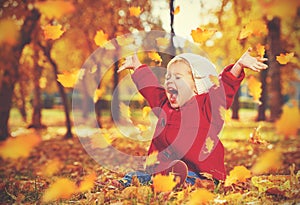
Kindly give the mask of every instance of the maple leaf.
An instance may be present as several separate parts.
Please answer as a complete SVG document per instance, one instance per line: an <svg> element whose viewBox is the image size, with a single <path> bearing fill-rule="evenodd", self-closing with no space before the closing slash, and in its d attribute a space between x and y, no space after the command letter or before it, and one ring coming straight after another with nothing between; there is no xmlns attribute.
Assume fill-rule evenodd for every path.
<svg viewBox="0 0 300 205"><path fill-rule="evenodd" d="M166 46L170 43L170 40L167 38L160 37L156 39L156 42L157 46L163 46L161 47Z"/></svg>
<svg viewBox="0 0 300 205"><path fill-rule="evenodd" d="M267 173L270 171L275 171L282 166L282 156L281 152L277 149L275 150L269 150L265 152L260 156L252 167L251 170L253 174L258 175Z"/></svg>
<svg viewBox="0 0 300 205"><path fill-rule="evenodd" d="M129 10L130 16L133 16L138 17L141 13L142 12L140 6L136 7L130 7Z"/></svg>
<svg viewBox="0 0 300 205"><path fill-rule="evenodd" d="M264 35L268 32L267 27L265 22L261 20L255 20L251 21L246 25L244 27L241 31L238 40L244 39L253 35L255 36L259 36Z"/></svg>
<svg viewBox="0 0 300 205"><path fill-rule="evenodd" d="M92 173L84 177L82 181L81 181L79 186L78 189L79 192L83 192L91 190L94 186L94 183L97 178L96 174L97 173L93 172Z"/></svg>
<svg viewBox="0 0 300 205"><path fill-rule="evenodd" d="M47 25L42 28L43 30L45 39L50 39L55 40L61 37L61 35L66 31L62 30L62 25L51 25L49 24Z"/></svg>
<svg viewBox="0 0 300 205"><path fill-rule="evenodd" d="M225 186L230 186L238 182L246 182L246 179L251 177L251 171L246 168L247 167L241 166L235 166L230 172L225 181Z"/></svg>
<svg viewBox="0 0 300 205"><path fill-rule="evenodd" d="M213 75L209 75L209 78L212 83L217 87L221 87L220 86L219 78L218 77Z"/></svg>
<svg viewBox="0 0 300 205"><path fill-rule="evenodd" d="M45 202L55 201L61 199L67 199L71 197L76 191L77 188L74 182L73 182L67 178L59 178L45 190L44 195L43 193L42 201Z"/></svg>
<svg viewBox="0 0 300 205"><path fill-rule="evenodd" d="M56 159L50 160L47 162L42 171L42 175L48 177L52 176L60 170L62 169L63 165L61 161L57 158Z"/></svg>
<svg viewBox="0 0 300 205"><path fill-rule="evenodd" d="M279 134L283 134L285 137L292 136L297 136L298 129L300 128L300 123L299 125L300 119L300 114L297 105L293 105L289 106L290 105L286 104L282 107L282 113L280 117L275 123L276 132Z"/></svg>
<svg viewBox="0 0 300 205"><path fill-rule="evenodd" d="M163 175L159 173L153 177L152 178L154 191L155 193L162 192L168 192L173 190L173 189L177 184L174 179L175 177L174 175L170 173L169 175Z"/></svg>
<svg viewBox="0 0 300 205"><path fill-rule="evenodd" d="M206 41L212 37L217 30L215 29L208 29L199 27L195 30L192 30L191 33L192 39L193 37L194 42L198 43L202 43Z"/></svg>
<svg viewBox="0 0 300 205"><path fill-rule="evenodd" d="M17 159L23 157L28 157L33 148L38 145L41 141L41 137L37 134L33 132L29 132L31 133L21 134L15 137L11 137L9 138L1 144L0 149L0 156L5 159Z"/></svg>
<svg viewBox="0 0 300 205"><path fill-rule="evenodd" d="M69 88L73 88L79 76L80 72L80 70L77 70L73 72L65 71L63 71L63 74L58 74L57 77L57 81L61 83L64 87Z"/></svg>
<svg viewBox="0 0 300 205"><path fill-rule="evenodd" d="M229 109L227 109L222 106L220 106L219 110L221 118L223 119L225 123L227 123L231 122L232 111Z"/></svg>
<svg viewBox="0 0 300 205"><path fill-rule="evenodd" d="M58 0L52 1L54 0L50 0L46 1L39 1L34 3L34 6L44 15L48 18L50 19L54 18L58 19L66 15L66 14L73 13L75 10L75 8L71 1Z"/></svg>
<svg viewBox="0 0 300 205"><path fill-rule="evenodd" d="M152 52L148 53L148 55L150 59L160 63L162 62L161 56L156 52Z"/></svg>
<svg viewBox="0 0 300 205"><path fill-rule="evenodd" d="M174 9L173 14L176 15L180 12L180 6L178 6Z"/></svg>
<svg viewBox="0 0 300 205"><path fill-rule="evenodd" d="M6 43L10 45L14 45L17 41L19 34L19 29L17 23L12 19L4 19L0 20L0 45L4 43Z"/></svg>
<svg viewBox="0 0 300 205"><path fill-rule="evenodd" d="M289 53L283 54L282 53L278 56L276 56L276 60L281 64L283 65L286 64L292 60L294 56L294 52Z"/></svg>
<svg viewBox="0 0 300 205"><path fill-rule="evenodd" d="M208 204L214 199L215 195L207 190L202 188L196 190L190 194L189 203L187 204L191 205L195 205Z"/></svg>
<svg viewBox="0 0 300 205"><path fill-rule="evenodd" d="M265 53L265 46L261 45L262 44L257 44L256 46L256 50L258 54L258 56L263 57Z"/></svg>
<svg viewBox="0 0 300 205"><path fill-rule="evenodd" d="M251 76L248 77L247 81L247 85L249 90L249 94L253 97L254 102L259 103L257 104L261 104L260 100L259 100L261 96L262 88L262 83L258 81L255 77L251 75Z"/></svg>
<svg viewBox="0 0 300 205"><path fill-rule="evenodd" d="M108 39L108 34L104 33L104 31L102 30L98 30L96 33L95 38L94 36L94 41L96 45L102 47L107 43Z"/></svg>
<svg viewBox="0 0 300 205"><path fill-rule="evenodd" d="M157 158L158 154L158 151L153 151L152 153L147 156L146 161L144 165L144 167L146 167L154 165L159 164L159 162Z"/></svg>
<svg viewBox="0 0 300 205"><path fill-rule="evenodd" d="M212 137L207 137L205 142L205 146L206 150L205 153L210 153L212 150L214 146L214 141L210 138Z"/></svg>

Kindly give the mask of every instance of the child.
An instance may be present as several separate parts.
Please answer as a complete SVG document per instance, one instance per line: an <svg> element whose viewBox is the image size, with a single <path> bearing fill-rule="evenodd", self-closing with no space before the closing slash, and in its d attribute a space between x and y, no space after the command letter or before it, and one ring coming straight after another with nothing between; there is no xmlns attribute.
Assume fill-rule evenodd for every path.
<svg viewBox="0 0 300 205"><path fill-rule="evenodd" d="M164 87L161 86L149 67L141 63L136 55L126 58L125 63L119 68L118 72L127 69L133 69L132 79L141 93L148 102L154 113L158 118L156 128L148 153L158 152L157 158L159 163L154 166L147 167L145 172L135 172L127 174L120 182L126 186L130 185L132 176L136 175L142 184L151 180L151 174L161 173L165 174L173 172L181 178L181 184L185 181L193 185L196 178L203 178L203 172L209 175L215 180L225 180L226 174L224 163L224 148L217 135L223 127L223 121L219 110L223 108L228 109L231 105L235 95L245 75L243 69L248 68L258 72L268 67L263 62L266 58L255 58L250 55L248 49L235 64L227 66L219 76L217 83L216 79L217 74L214 66L210 61L203 57L195 54L185 53L175 56L168 64Z"/></svg>

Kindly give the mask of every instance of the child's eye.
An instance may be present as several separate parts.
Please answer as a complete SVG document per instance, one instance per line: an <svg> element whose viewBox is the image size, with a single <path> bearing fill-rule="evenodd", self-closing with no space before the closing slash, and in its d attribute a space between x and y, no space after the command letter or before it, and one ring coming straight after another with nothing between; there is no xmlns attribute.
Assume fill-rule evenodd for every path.
<svg viewBox="0 0 300 205"><path fill-rule="evenodd" d="M182 78L180 77L182 76L175 76L175 80L176 78L177 80Z"/></svg>

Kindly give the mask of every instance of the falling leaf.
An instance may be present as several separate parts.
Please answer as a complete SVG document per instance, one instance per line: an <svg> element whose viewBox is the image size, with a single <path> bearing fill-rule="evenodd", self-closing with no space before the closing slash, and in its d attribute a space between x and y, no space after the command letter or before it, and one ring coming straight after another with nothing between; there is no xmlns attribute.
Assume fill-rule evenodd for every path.
<svg viewBox="0 0 300 205"><path fill-rule="evenodd" d="M262 44L257 44L256 46L256 50L258 54L259 57L260 55L261 59L264 55L265 53L265 46L261 45Z"/></svg>
<svg viewBox="0 0 300 205"><path fill-rule="evenodd" d="M17 23L12 19L4 19L0 20L0 45L4 43L6 43L10 45L14 45L17 42L19 34L19 29Z"/></svg>
<svg viewBox="0 0 300 205"><path fill-rule="evenodd" d="M239 40L244 39L253 35L255 36L259 36L267 34L268 30L265 22L261 20L252 20L254 21L250 21L241 31L239 36Z"/></svg>
<svg viewBox="0 0 300 205"><path fill-rule="evenodd" d="M173 189L176 185L177 184L174 179L176 177L172 174L166 175L158 174L153 177L152 178L154 191L155 193L162 192L168 192L173 190Z"/></svg>
<svg viewBox="0 0 300 205"><path fill-rule="evenodd" d="M94 41L96 45L102 47L107 43L108 39L108 34L104 33L104 31L102 30L98 30L94 38Z"/></svg>
<svg viewBox="0 0 300 205"><path fill-rule="evenodd" d="M72 195L72 194L76 193L76 190L77 188L74 182L73 182L67 178L59 178L51 185L46 189L42 198L42 201L45 202L55 201L61 199L67 199L71 197Z"/></svg>
<svg viewBox="0 0 300 205"><path fill-rule="evenodd" d="M115 138L110 135L112 134L105 132L107 133L103 133L99 134L97 133L92 135L91 138L91 146L93 149L98 148L104 149L105 148L111 145L111 144L114 139Z"/></svg>
<svg viewBox="0 0 300 205"><path fill-rule="evenodd" d="M213 75L209 75L209 78L212 83L217 87L221 87L220 86L219 78L218 77Z"/></svg>
<svg viewBox="0 0 300 205"><path fill-rule="evenodd" d="M176 15L180 12L180 6L178 6L174 9L173 14Z"/></svg>
<svg viewBox="0 0 300 205"><path fill-rule="evenodd" d="M202 43L206 41L212 37L217 30L215 29L207 29L199 27L195 30L192 30L191 33L192 39L193 37L194 42L198 43Z"/></svg>
<svg viewBox="0 0 300 205"><path fill-rule="evenodd" d="M61 161L57 158L55 158L57 159L49 160L43 168L42 173L42 175L48 177L52 176L56 173L62 169L63 165Z"/></svg>
<svg viewBox="0 0 300 205"><path fill-rule="evenodd" d="M253 97L254 102L259 103L257 104L261 104L260 100L262 89L262 83L258 81L255 77L251 75L251 76L248 77L247 81L247 85L249 90L249 94Z"/></svg>
<svg viewBox="0 0 300 205"><path fill-rule="evenodd" d="M151 52L149 53L148 54L149 58L154 61L159 62L159 63L162 62L161 56L156 52Z"/></svg>
<svg viewBox="0 0 300 205"><path fill-rule="evenodd" d="M235 166L229 173L229 177L228 175L225 181L225 186L230 186L238 182L246 182L246 179L251 177L251 171L246 168L247 167L241 166Z"/></svg>
<svg viewBox="0 0 300 205"><path fill-rule="evenodd" d="M94 98L93 99L95 104L100 98L101 100L101 98L105 92L106 90L107 89L103 86L100 88L95 90L94 94Z"/></svg>
<svg viewBox="0 0 300 205"><path fill-rule="evenodd" d="M159 164L159 162L157 158L158 154L158 151L154 151L150 154L149 155L148 157L147 155L146 161L144 166L146 167L154 165Z"/></svg>
<svg viewBox="0 0 300 205"><path fill-rule="evenodd" d="M138 17L141 13L141 9L138 5L138 7L130 7L129 10L130 16L133 16Z"/></svg>
<svg viewBox="0 0 300 205"><path fill-rule="evenodd" d="M40 88L44 89L44 87L45 89L47 85L47 81L48 81L46 77L41 77L39 81L39 84Z"/></svg>
<svg viewBox="0 0 300 205"><path fill-rule="evenodd" d="M227 109L222 106L220 106L219 110L221 118L223 119L225 123L230 123L231 121L232 111L229 109Z"/></svg>
<svg viewBox="0 0 300 205"><path fill-rule="evenodd" d="M84 177L82 181L81 181L79 186L78 189L79 192L84 192L89 191L93 188L95 184L94 184L97 177L95 172L92 173Z"/></svg>
<svg viewBox="0 0 300 205"><path fill-rule="evenodd" d="M265 174L270 172L271 171L275 171L279 169L282 165L282 155L280 151L276 149L277 150L269 150L262 154L257 160L251 169L252 173L256 175Z"/></svg>
<svg viewBox="0 0 300 205"><path fill-rule="evenodd" d="M49 24L47 25L42 28L43 30L45 39L50 39L55 40L61 37L61 35L66 31L62 30L62 25L51 25Z"/></svg>
<svg viewBox="0 0 300 205"><path fill-rule="evenodd" d="M214 141L210 138L212 137L207 137L205 142L205 146L206 150L205 153L210 153L212 150L214 146Z"/></svg>
<svg viewBox="0 0 300 205"><path fill-rule="evenodd" d="M58 19L66 15L74 12L75 10L75 8L71 1L58 0L52 1L54 0L50 0L46 1L37 1L34 5L40 12L48 18L51 19L53 18Z"/></svg>
<svg viewBox="0 0 300 205"><path fill-rule="evenodd" d="M170 39L161 37L160 37L156 39L156 42L157 46L162 46L162 47L166 46L170 43Z"/></svg>
<svg viewBox="0 0 300 205"><path fill-rule="evenodd" d="M292 60L294 56L294 52L289 53L283 54L282 53L278 56L276 56L276 60L281 64L283 65L288 63L292 61L290 60Z"/></svg>
<svg viewBox="0 0 300 205"><path fill-rule="evenodd" d="M117 41L120 46L124 46L133 44L135 40L133 37L123 36L117 36L116 41L117 39Z"/></svg>
<svg viewBox="0 0 300 205"><path fill-rule="evenodd" d="M151 107L147 106L144 106L142 110L143 118L144 118L148 117L151 111Z"/></svg>
<svg viewBox="0 0 300 205"><path fill-rule="evenodd" d="M261 139L261 135L259 129L260 131L261 126L258 126L256 129L255 127L252 133L250 133L249 143L250 141L253 144L267 144L267 142L266 141Z"/></svg>
<svg viewBox="0 0 300 205"><path fill-rule="evenodd" d="M196 190L190 194L189 203L187 204L192 205L197 205L208 204L214 199L215 195L207 190L202 188Z"/></svg>
<svg viewBox="0 0 300 205"><path fill-rule="evenodd" d="M63 74L58 74L57 77L57 81L61 83L64 87L69 88L73 88L79 76L79 70L77 70L73 72L64 71Z"/></svg>
<svg viewBox="0 0 300 205"><path fill-rule="evenodd" d="M280 117L275 123L276 132L279 134L281 134L287 137L290 136L297 136L298 129L300 128L300 114L297 105L291 105L285 104L282 108L282 113Z"/></svg>
<svg viewBox="0 0 300 205"><path fill-rule="evenodd" d="M0 149L0 156L5 159L17 159L23 157L25 158L28 157L33 148L38 145L41 141L41 139L40 135L39 135L34 132L31 132L27 134L21 134L15 137L11 137L9 138L1 144Z"/></svg>

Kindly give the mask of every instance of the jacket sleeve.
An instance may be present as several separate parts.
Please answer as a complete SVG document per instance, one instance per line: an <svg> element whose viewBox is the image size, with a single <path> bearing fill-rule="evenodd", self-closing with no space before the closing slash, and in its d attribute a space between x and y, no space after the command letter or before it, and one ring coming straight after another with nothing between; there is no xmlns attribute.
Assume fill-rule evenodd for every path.
<svg viewBox="0 0 300 205"><path fill-rule="evenodd" d="M165 91L165 90L160 84L157 78L156 77L147 65L141 65L140 67L136 69L134 73L132 75L132 79L136 86L139 91L142 95L147 101L152 109L158 107L162 107L163 104L167 101L167 97ZM155 109L153 110L156 115L158 115L160 109Z"/></svg>

